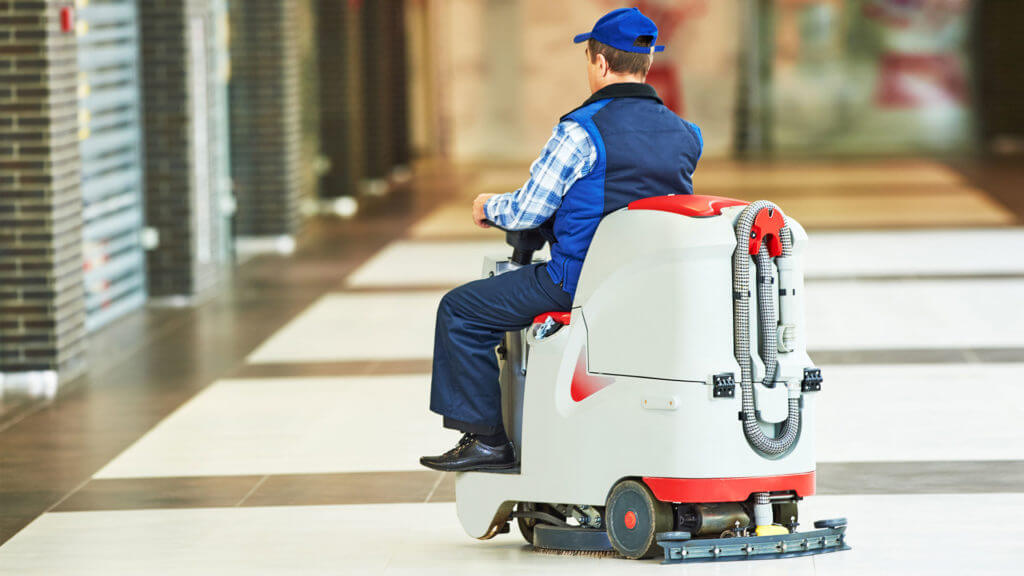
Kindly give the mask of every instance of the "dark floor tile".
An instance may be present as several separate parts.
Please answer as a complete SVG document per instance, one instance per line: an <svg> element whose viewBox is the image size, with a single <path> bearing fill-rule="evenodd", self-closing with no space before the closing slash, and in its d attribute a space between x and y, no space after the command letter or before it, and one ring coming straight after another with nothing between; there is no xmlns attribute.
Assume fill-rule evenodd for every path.
<svg viewBox="0 0 1024 576"><path fill-rule="evenodd" d="M36 514L29 514L19 515L4 513L0 515L0 534L4 534L3 541L5 542L27 526L39 516Z"/></svg>
<svg viewBox="0 0 1024 576"><path fill-rule="evenodd" d="M958 349L907 349L905 350L824 350L818 351L812 350L808 352L816 365L871 364L925 364L948 363L961 363L977 361L964 350Z"/></svg>
<svg viewBox="0 0 1024 576"><path fill-rule="evenodd" d="M455 502L455 483L456 473L445 473L440 483L437 488L427 501L432 502Z"/></svg>
<svg viewBox="0 0 1024 576"><path fill-rule="evenodd" d="M22 418L34 411L45 405L49 401L44 398L35 397L30 395L17 394L13 394L8 391L4 393L2 398L0 398L0 431L12 425Z"/></svg>
<svg viewBox="0 0 1024 576"><path fill-rule="evenodd" d="M418 471L292 475L278 475L269 477L241 504L248 507L269 506L366 504L425 502L438 484L440 472Z"/></svg>
<svg viewBox="0 0 1024 576"><path fill-rule="evenodd" d="M270 363L248 364L239 367L230 377L235 378L266 378L344 376L411 374L430 374L432 363L430 359L404 359L406 360L321 362L311 363Z"/></svg>
<svg viewBox="0 0 1024 576"><path fill-rule="evenodd" d="M863 283L887 283L907 281L925 281L936 282L969 280L976 281L992 281L997 282L1009 280L1018 280L1024 278L1024 274L1016 271L1008 271L1000 273L958 274L943 274L939 273L931 274L908 273L904 274L882 274L864 275L834 276L819 278L812 278L807 280L808 284L846 283L852 282Z"/></svg>
<svg viewBox="0 0 1024 576"><path fill-rule="evenodd" d="M93 479L53 510L59 512L95 510L118 510L224 507L237 506L264 477L258 476L229 476L225 477L186 477L119 479Z"/></svg>
<svg viewBox="0 0 1024 576"><path fill-rule="evenodd" d="M0 483L0 498L5 503L0 512L0 517L18 517L32 514L41 506L50 506L65 495L57 491L22 489L13 489Z"/></svg>
<svg viewBox="0 0 1024 576"><path fill-rule="evenodd" d="M1001 157L966 157L947 160L947 164L959 172L970 182L987 193L1016 215L1018 224L1024 223L1024 196L1021 192L1024 188L1024 160L1019 155Z"/></svg>
<svg viewBox="0 0 1024 576"><path fill-rule="evenodd" d="M817 469L817 494L906 494L973 493L1024 493L1024 461L984 461L930 462L869 462L847 463L819 463Z"/></svg>
<svg viewBox="0 0 1024 576"><path fill-rule="evenodd" d="M979 362L999 363L1004 362L1024 362L1024 348L1010 348L1006 349L985 349L971 350L976 355Z"/></svg>

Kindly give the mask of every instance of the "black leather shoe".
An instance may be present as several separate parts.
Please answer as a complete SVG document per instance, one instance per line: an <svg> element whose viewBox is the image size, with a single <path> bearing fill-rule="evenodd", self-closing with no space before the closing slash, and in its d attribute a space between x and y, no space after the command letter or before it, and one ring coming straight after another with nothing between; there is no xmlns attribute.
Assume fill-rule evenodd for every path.
<svg viewBox="0 0 1024 576"><path fill-rule="evenodd" d="M456 446L451 450L439 456L429 456L421 457L420 462L423 466L436 470L445 471L472 471L507 470L515 467L515 451L510 441L501 446L492 447L482 443L470 434L465 434Z"/></svg>

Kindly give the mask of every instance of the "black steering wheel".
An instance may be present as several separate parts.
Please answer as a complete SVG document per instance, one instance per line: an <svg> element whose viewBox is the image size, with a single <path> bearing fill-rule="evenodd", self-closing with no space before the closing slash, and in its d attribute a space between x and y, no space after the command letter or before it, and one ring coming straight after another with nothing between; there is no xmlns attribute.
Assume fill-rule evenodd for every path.
<svg viewBox="0 0 1024 576"><path fill-rule="evenodd" d="M546 240L539 229L517 230L508 230L488 220L484 220L484 223L492 227L505 231L507 244L513 248L512 262L518 265L524 266L532 263L534 252L543 248Z"/></svg>

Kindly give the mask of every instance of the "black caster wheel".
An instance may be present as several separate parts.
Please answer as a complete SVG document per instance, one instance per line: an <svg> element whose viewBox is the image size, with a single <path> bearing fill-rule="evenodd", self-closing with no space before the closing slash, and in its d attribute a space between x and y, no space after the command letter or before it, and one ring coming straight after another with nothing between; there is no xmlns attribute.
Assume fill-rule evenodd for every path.
<svg viewBox="0 0 1024 576"><path fill-rule="evenodd" d="M657 533L672 531L674 524L673 510L671 504L657 500L645 484L635 480L623 480L614 487L607 500L605 519L609 540L616 551L626 558L637 559L651 557L657 555L659 550L656 540Z"/></svg>
<svg viewBox="0 0 1024 576"><path fill-rule="evenodd" d="M550 514L561 520L565 520L564 516L548 504L539 504L524 502L519 502L516 507L516 510L521 512L526 511L531 511L542 512ZM517 522L519 530L526 542L532 545L534 544L534 527L538 524L538 520L534 518L518 517Z"/></svg>
<svg viewBox="0 0 1024 576"><path fill-rule="evenodd" d="M814 527L817 529L824 529L829 528L829 529L842 527L848 525L846 518L837 518L833 519L818 520L814 522Z"/></svg>

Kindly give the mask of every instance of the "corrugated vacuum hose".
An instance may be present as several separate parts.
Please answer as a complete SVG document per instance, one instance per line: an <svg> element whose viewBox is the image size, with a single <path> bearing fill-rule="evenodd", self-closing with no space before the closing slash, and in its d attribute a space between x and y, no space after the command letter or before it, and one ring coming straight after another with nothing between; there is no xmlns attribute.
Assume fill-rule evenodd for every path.
<svg viewBox="0 0 1024 576"><path fill-rule="evenodd" d="M777 333L779 322L776 312L774 292L790 289L780 284L775 286L771 267L781 260L790 258L792 253L792 235L788 224L782 226L774 240L754 229L755 221L764 209L768 219L784 216L774 203L761 200L748 205L741 213L736 225L737 243L733 258L734 355L741 368L742 425L746 437L751 446L763 456L770 458L781 456L789 450L799 435L800 427L799 384L789 386L788 417L782 424L777 437L767 435L758 422L754 391L749 310L751 296L750 267L751 251L757 252L753 255L757 277L759 336L758 351L765 365L765 377L762 383L767 386L774 386L777 369ZM772 243L782 248L773 256L770 249ZM755 240L755 249L751 247L751 239ZM783 324L792 319L781 318Z"/></svg>

